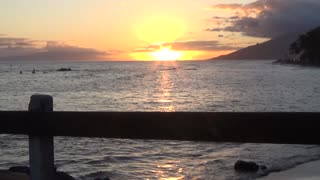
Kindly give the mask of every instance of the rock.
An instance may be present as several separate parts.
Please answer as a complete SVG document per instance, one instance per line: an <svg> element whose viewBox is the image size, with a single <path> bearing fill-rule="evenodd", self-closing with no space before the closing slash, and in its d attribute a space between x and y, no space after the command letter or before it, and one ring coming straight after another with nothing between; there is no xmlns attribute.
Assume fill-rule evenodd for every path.
<svg viewBox="0 0 320 180"><path fill-rule="evenodd" d="M259 165L255 164L257 163L244 161L243 160L239 160L235 163L234 168L235 170L241 172L257 172L259 169Z"/></svg>
<svg viewBox="0 0 320 180"><path fill-rule="evenodd" d="M28 176L25 177L29 177L30 173L30 168L27 166L12 166L14 167L10 167L8 171L12 173L20 173L25 174ZM56 166L55 169L55 176L54 180L75 180L75 178L74 178L68 174L64 172L58 171L56 171ZM1 176L0 179L1 180Z"/></svg>
<svg viewBox="0 0 320 180"><path fill-rule="evenodd" d="M72 69L70 68L61 68L56 71L72 71Z"/></svg>
<svg viewBox="0 0 320 180"><path fill-rule="evenodd" d="M263 171L267 170L268 168L264 165L260 165L259 168Z"/></svg>
<svg viewBox="0 0 320 180"><path fill-rule="evenodd" d="M30 174L30 168L27 166L12 166L14 167L10 167L9 170L11 172L19 173Z"/></svg>
<svg viewBox="0 0 320 180"><path fill-rule="evenodd" d="M96 178L93 180L111 180L111 179L107 177L105 178Z"/></svg>
<svg viewBox="0 0 320 180"><path fill-rule="evenodd" d="M28 174L23 173L19 173L13 172L6 170L0 170L0 179L3 180L30 180L30 178Z"/></svg>
<svg viewBox="0 0 320 180"><path fill-rule="evenodd" d="M55 180L75 180L75 178L74 178L70 175L64 172L57 171L55 175Z"/></svg>

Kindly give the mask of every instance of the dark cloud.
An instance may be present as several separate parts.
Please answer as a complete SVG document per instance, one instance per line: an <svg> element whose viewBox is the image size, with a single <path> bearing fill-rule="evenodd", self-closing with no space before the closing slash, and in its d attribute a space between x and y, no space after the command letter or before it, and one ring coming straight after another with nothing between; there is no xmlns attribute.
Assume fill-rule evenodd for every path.
<svg viewBox="0 0 320 180"><path fill-rule="evenodd" d="M183 51L199 50L202 51L216 51L229 50L233 50L238 49L240 48L235 46L229 45L224 45L217 41L184 41L180 42L174 42L162 44L165 46L171 46L172 48L173 49Z"/></svg>
<svg viewBox="0 0 320 180"><path fill-rule="evenodd" d="M234 20L239 19L239 16L233 16L229 17L230 20Z"/></svg>
<svg viewBox="0 0 320 180"><path fill-rule="evenodd" d="M146 47L140 48L135 50L135 52L151 52L159 50L162 47L171 47L171 49L179 51L216 51L235 50L240 48L240 47L232 45L222 44L218 41L180 41L176 42L170 42L164 43L160 45L150 45Z"/></svg>
<svg viewBox="0 0 320 180"><path fill-rule="evenodd" d="M30 47L34 46L35 41L24 38L16 38L4 37L0 37L0 48L13 47L13 48L26 47Z"/></svg>
<svg viewBox="0 0 320 180"><path fill-rule="evenodd" d="M301 33L307 31L320 25L320 18L319 14L320 10L320 0L259 0L255 2L247 4L221 4L213 6L214 9L228 9L233 11L234 15L225 19L219 19L220 23L215 23L220 27L209 28L208 31L217 31L238 32L247 36L271 38L286 34L295 33ZM223 23L220 21L223 20Z"/></svg>
<svg viewBox="0 0 320 180"><path fill-rule="evenodd" d="M45 57L49 60L96 60L103 59L107 56L111 54L104 51L100 51L95 49L89 48L85 48L74 46L68 45L61 43L56 43L48 42L45 52L41 53L41 56L47 56Z"/></svg>
<svg viewBox="0 0 320 180"><path fill-rule="evenodd" d="M5 35L4 34L1 38L0 36L0 57L17 56L25 55L35 53L42 51L41 50L37 48L35 48L36 43L35 41L24 38L17 38L5 37Z"/></svg>
<svg viewBox="0 0 320 180"><path fill-rule="evenodd" d="M234 3L232 4L219 4L214 6L214 8L229 9L234 9L241 8L244 6L241 4Z"/></svg>
<svg viewBox="0 0 320 180"><path fill-rule="evenodd" d="M91 48L85 48L76 46L68 45L69 44L53 41L38 41L32 40L25 38L0 37L0 60L35 60L33 61L42 60L99 60L104 59L108 56L115 54L117 52L107 52L98 50Z"/></svg>

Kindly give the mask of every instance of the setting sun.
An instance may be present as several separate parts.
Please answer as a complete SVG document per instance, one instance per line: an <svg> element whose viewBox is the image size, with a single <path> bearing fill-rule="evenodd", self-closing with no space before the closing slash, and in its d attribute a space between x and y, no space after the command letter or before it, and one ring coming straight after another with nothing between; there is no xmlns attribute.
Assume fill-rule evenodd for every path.
<svg viewBox="0 0 320 180"><path fill-rule="evenodd" d="M182 53L177 51L171 50L171 48L169 47L162 47L159 51L153 52L152 55L155 59L155 60L162 61L171 61L178 60L182 57Z"/></svg>

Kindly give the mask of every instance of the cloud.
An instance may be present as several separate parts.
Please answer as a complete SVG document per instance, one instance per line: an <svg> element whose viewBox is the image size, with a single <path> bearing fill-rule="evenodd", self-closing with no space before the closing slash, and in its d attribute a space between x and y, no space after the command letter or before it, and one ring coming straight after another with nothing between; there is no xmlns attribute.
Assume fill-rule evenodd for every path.
<svg viewBox="0 0 320 180"><path fill-rule="evenodd" d="M13 48L26 47L30 47L34 46L35 41L30 40L25 38L16 38L4 37L0 37L0 48L4 48L9 47Z"/></svg>
<svg viewBox="0 0 320 180"><path fill-rule="evenodd" d="M0 57L17 56L25 55L39 52L42 50L35 47L37 47L37 41L29 40L31 39L21 38L16 38L6 37L5 35L1 35L3 36L0 36Z"/></svg>
<svg viewBox="0 0 320 180"><path fill-rule="evenodd" d="M74 46L68 45L63 43L55 42L47 42L46 51L41 54L48 57L45 57L50 60L55 60L53 59L62 60L97 60L102 59L111 54L104 51L97 50L92 48L85 48Z"/></svg>
<svg viewBox="0 0 320 180"><path fill-rule="evenodd" d="M173 49L181 51L189 51L193 50L206 51L217 51L232 50L239 49L239 47L231 45L224 45L217 41L182 41L180 42L176 42L164 43L163 46L171 46Z"/></svg>
<svg viewBox="0 0 320 180"><path fill-rule="evenodd" d="M224 9L233 11L233 15L229 17L220 17L222 18L213 17L215 23L218 27L209 28L208 31L238 32L248 36L257 37L272 38L286 34L293 33L302 33L318 26L320 26L320 18L319 14L320 8L320 0L258 0L248 4L220 4L212 6L213 9Z"/></svg>
<svg viewBox="0 0 320 180"><path fill-rule="evenodd" d="M222 44L218 41L178 41L176 42L170 42L164 43L160 45L149 45L149 46L136 49L135 52L153 52L158 50L162 47L171 47L171 49L178 51L217 51L236 50L240 48L241 47L229 44Z"/></svg>
<svg viewBox="0 0 320 180"><path fill-rule="evenodd" d="M115 54L115 52L111 52L101 51L96 49L90 48L85 48L66 44L66 43L54 41L38 41L24 38L0 37L0 60L35 60L33 61L42 60L46 60L44 61L51 60L99 60L104 59L108 56Z"/></svg>

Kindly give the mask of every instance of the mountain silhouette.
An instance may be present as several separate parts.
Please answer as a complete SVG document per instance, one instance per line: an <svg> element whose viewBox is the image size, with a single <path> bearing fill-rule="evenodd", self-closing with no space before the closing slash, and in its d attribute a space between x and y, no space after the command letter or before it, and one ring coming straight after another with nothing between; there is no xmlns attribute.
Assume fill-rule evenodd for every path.
<svg viewBox="0 0 320 180"><path fill-rule="evenodd" d="M289 35L285 35L275 38L274 38L265 42L256 44L236 51L229 54L216 57L215 57L209 60L274 60L278 59L283 56L290 46L290 44L294 42L296 40L297 36L296 34L287 34Z"/></svg>

